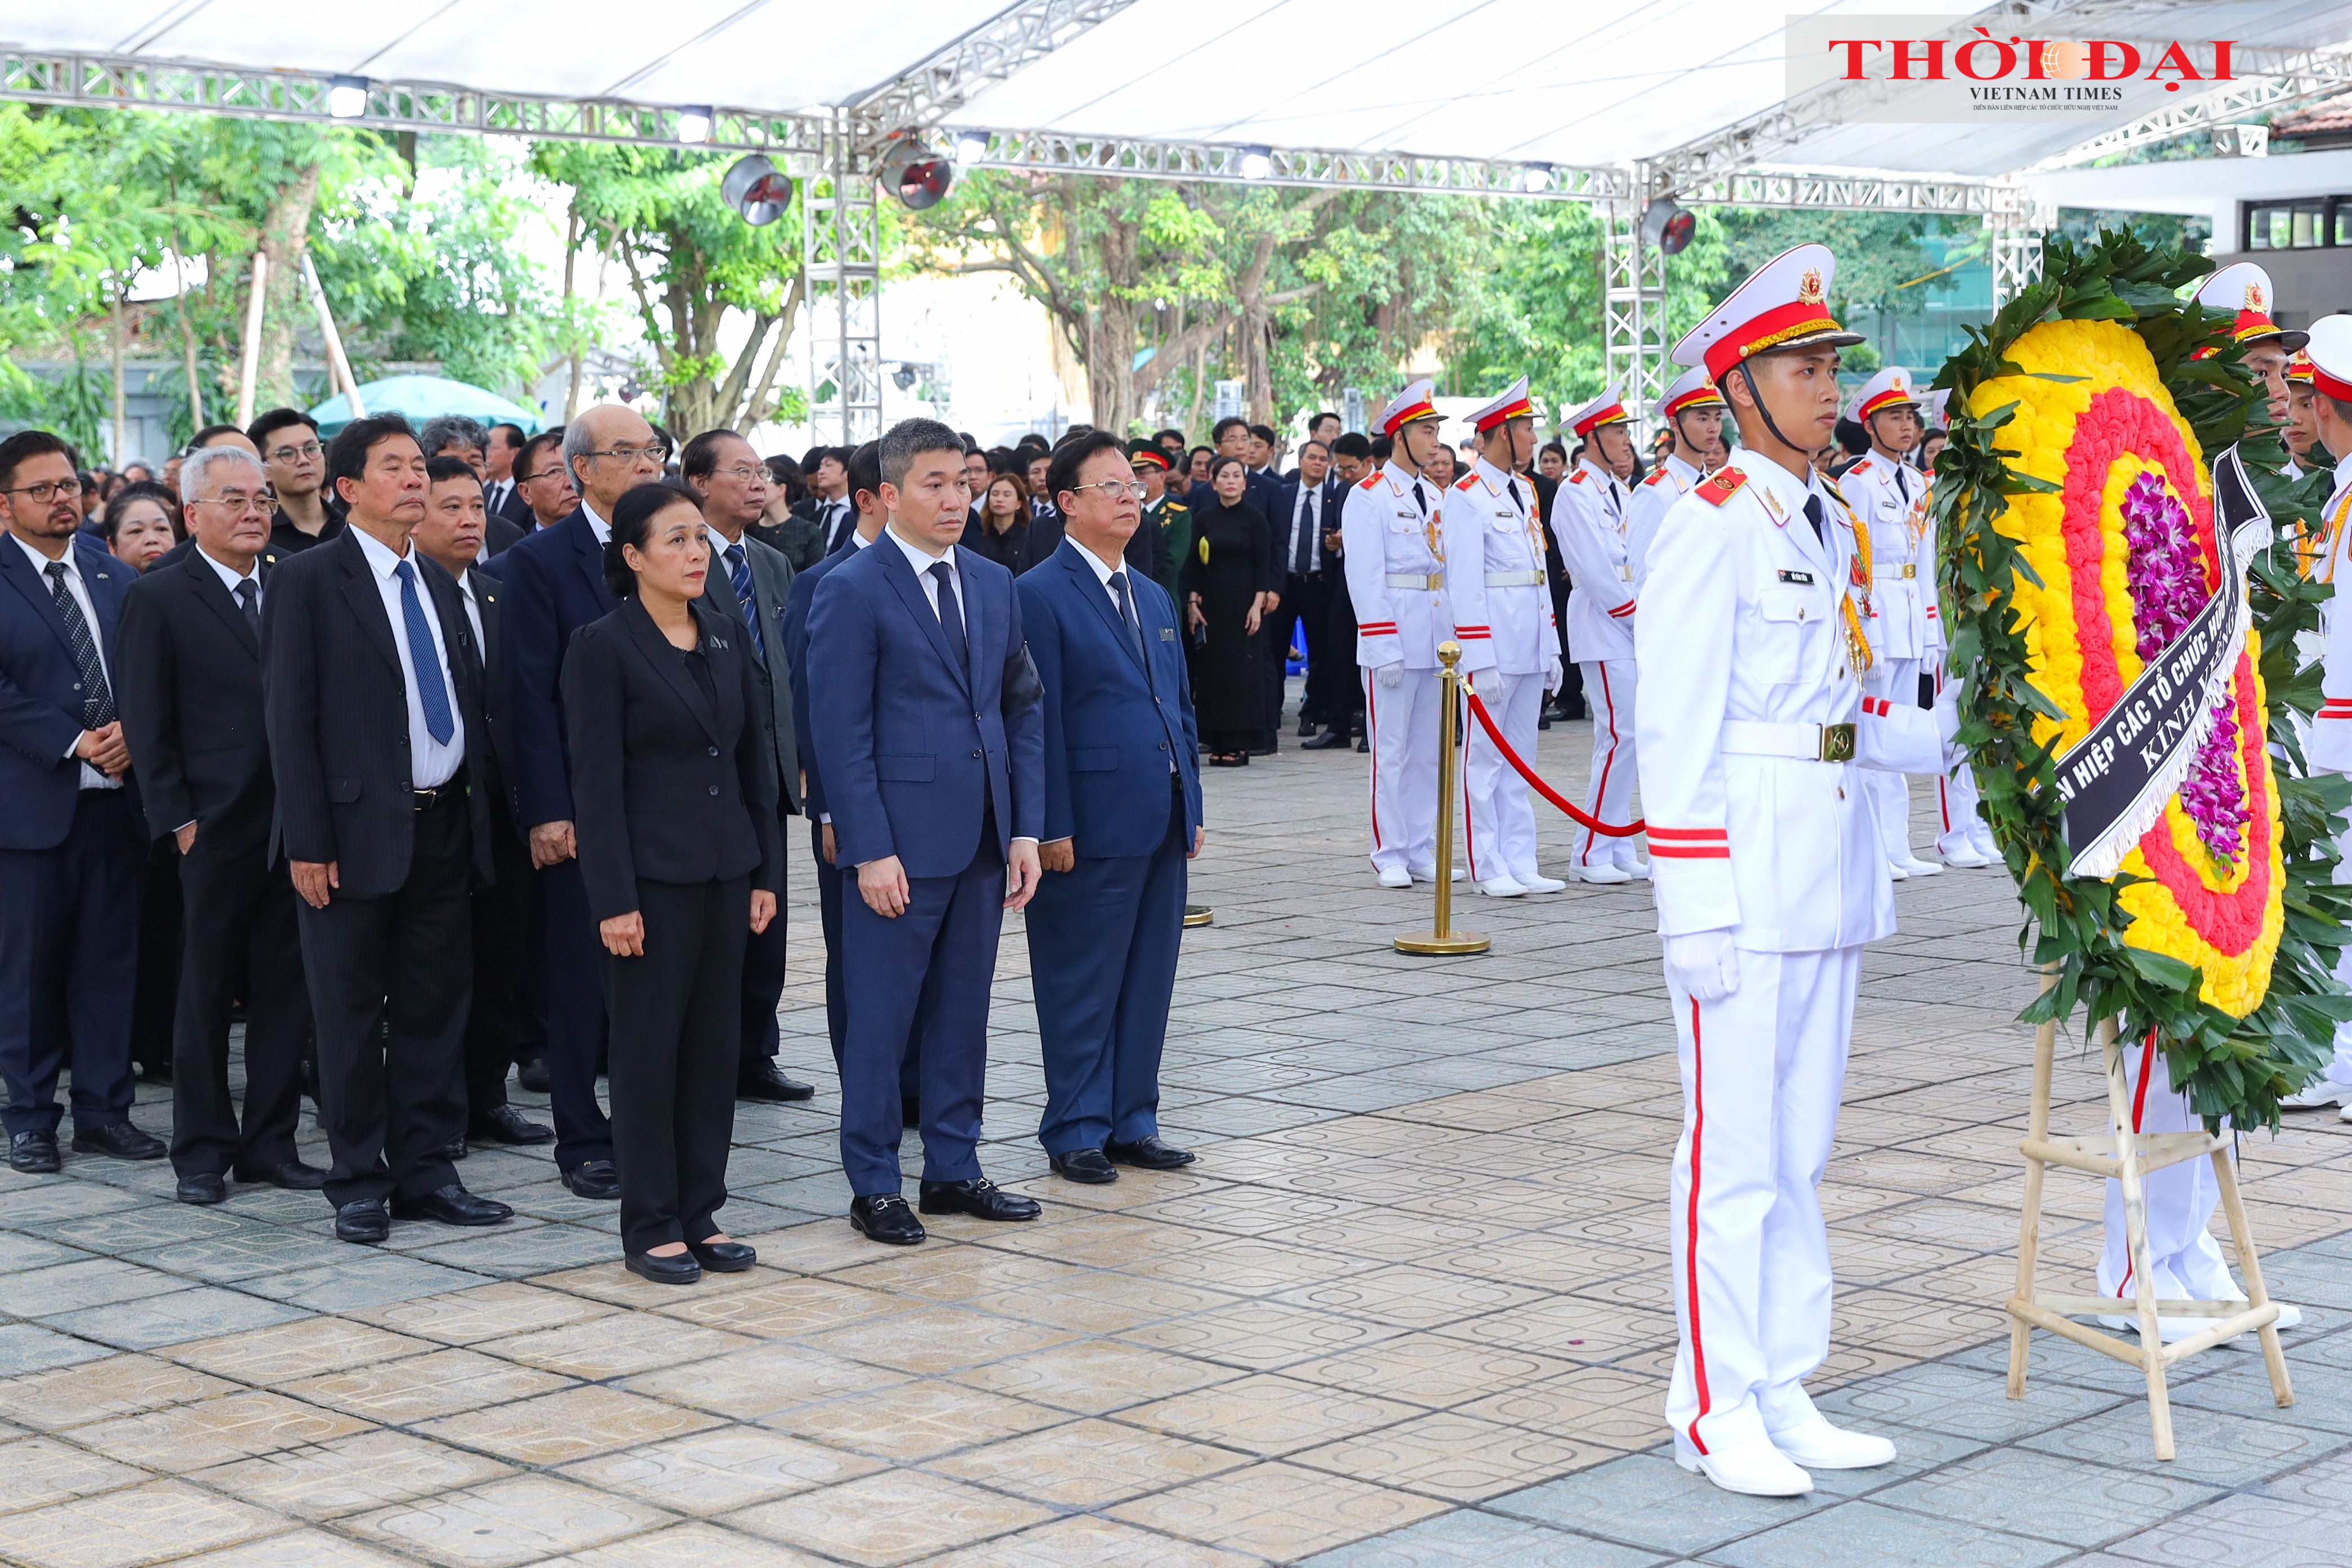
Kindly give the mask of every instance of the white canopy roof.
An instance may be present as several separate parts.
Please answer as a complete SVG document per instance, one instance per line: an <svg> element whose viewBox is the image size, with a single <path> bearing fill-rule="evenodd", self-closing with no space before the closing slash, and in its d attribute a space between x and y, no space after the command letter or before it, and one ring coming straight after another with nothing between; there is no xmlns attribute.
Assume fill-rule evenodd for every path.
<svg viewBox="0 0 2352 1568"><path fill-rule="evenodd" d="M1629 0L1616 6L1526 0L1022 0L1011 11L1035 13L1066 40L943 110L945 123L1003 131L1597 165L1655 157L1781 105L1783 10L1948 18L1955 8L1924 0L1759 7L1744 0ZM26 50L446 84L520 96L789 113L854 103L1008 12L1007 0L893 0L886 6L782 0L366 0L362 5L291 5L274 0L0 0L0 42ZM2352 37L2352 0L2014 0L1985 16L2003 36L2233 38L2241 49L2326 47ZM2037 119L1956 126L1819 125L1770 145L1764 161L1778 167L1991 176L2063 152L2089 133L2078 122Z"/></svg>

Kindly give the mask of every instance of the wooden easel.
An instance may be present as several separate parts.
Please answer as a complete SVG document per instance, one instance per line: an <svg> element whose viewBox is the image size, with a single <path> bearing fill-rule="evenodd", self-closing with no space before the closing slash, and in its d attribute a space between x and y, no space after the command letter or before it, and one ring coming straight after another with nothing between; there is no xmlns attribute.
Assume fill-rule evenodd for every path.
<svg viewBox="0 0 2352 1568"><path fill-rule="evenodd" d="M2110 1135L2052 1137L2049 1129L2056 1025L2045 1022L2038 1030L2028 1135L2021 1146L2026 1163L2016 1291L2006 1308L2013 1319L2006 1391L2011 1399L2023 1398L2031 1330L2038 1327L2145 1370L2156 1457L2167 1461L2176 1457L2166 1374L2173 1364L2251 1330L2257 1331L2276 1405L2288 1406L2294 1401L2275 1324L2279 1308L2269 1299L2230 1156L2231 1141L2198 1131L2149 1134L2132 1132L2130 1077L2113 1018L2096 1026L2106 1074ZM2136 1342L2074 1321L2072 1315L2113 1315L2121 1301L2105 1297L2036 1293L2035 1285L2043 1174L2052 1164L2117 1180L2121 1185L2139 1333ZM2146 1226L2144 1180L2156 1170L2198 1158L2211 1160L2249 1299L2245 1303L2156 1299ZM2159 1338L2158 1317L2213 1318L2210 1328L2168 1346Z"/></svg>

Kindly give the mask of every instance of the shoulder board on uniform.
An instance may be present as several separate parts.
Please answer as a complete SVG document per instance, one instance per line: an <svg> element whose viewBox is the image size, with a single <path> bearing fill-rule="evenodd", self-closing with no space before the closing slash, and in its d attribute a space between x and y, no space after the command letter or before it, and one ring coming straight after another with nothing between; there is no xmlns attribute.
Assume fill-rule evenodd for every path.
<svg viewBox="0 0 2352 1568"><path fill-rule="evenodd" d="M1641 482L1644 487L1654 486L1664 482L1668 477L1667 470L1661 465Z"/></svg>
<svg viewBox="0 0 2352 1568"><path fill-rule="evenodd" d="M1188 503L1170 497L1166 503L1167 510L1173 511L1189 511Z"/></svg>
<svg viewBox="0 0 2352 1568"><path fill-rule="evenodd" d="M1467 490L1473 488L1477 482L1477 476L1474 473L1465 476L1456 483L1455 488L1460 490Z"/></svg>
<svg viewBox="0 0 2352 1568"><path fill-rule="evenodd" d="M1870 460L1867 457L1855 462L1846 470L1848 474L1864 474L1870 471Z"/></svg>
<svg viewBox="0 0 2352 1568"><path fill-rule="evenodd" d="M1379 482L1384 470L1376 470L1360 482L1358 488L1369 490L1374 489Z"/></svg>
<svg viewBox="0 0 2352 1568"><path fill-rule="evenodd" d="M1720 507L1748 482L1748 476L1727 465L1696 487L1696 493L1709 504Z"/></svg>
<svg viewBox="0 0 2352 1568"><path fill-rule="evenodd" d="M1571 484L1580 484L1586 481L1588 470L1579 468L1567 481Z"/></svg>

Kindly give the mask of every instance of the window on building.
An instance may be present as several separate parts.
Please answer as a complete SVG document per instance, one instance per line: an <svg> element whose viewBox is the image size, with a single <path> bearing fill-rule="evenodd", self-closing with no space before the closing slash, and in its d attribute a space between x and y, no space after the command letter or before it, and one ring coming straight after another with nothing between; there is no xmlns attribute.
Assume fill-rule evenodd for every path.
<svg viewBox="0 0 2352 1568"><path fill-rule="evenodd" d="M2315 248L2340 245L2352 246L2352 196L2334 196L2254 205L2247 206L2245 248L2249 250Z"/></svg>

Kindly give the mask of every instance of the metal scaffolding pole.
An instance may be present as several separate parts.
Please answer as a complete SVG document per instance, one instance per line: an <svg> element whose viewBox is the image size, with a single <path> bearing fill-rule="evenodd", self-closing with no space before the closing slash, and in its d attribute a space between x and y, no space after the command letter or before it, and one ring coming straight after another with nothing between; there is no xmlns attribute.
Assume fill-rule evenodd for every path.
<svg viewBox="0 0 2352 1568"><path fill-rule="evenodd" d="M1615 386L1644 444L1649 439L1668 378L1664 255L1643 239L1641 204L1627 201L1601 204L1603 226L1603 295L1605 367L1609 382Z"/></svg>
<svg viewBox="0 0 2352 1568"><path fill-rule="evenodd" d="M2021 205L2003 207L1988 214L1985 221L1989 230L1994 309L1999 310L2042 277L2043 236L2048 216Z"/></svg>
<svg viewBox="0 0 2352 1568"><path fill-rule="evenodd" d="M810 334L808 396L812 431L834 424L840 445L853 446L878 437L881 428L879 331L879 229L875 172L861 155L850 117L842 112L825 131L823 163L803 189L803 262Z"/></svg>

